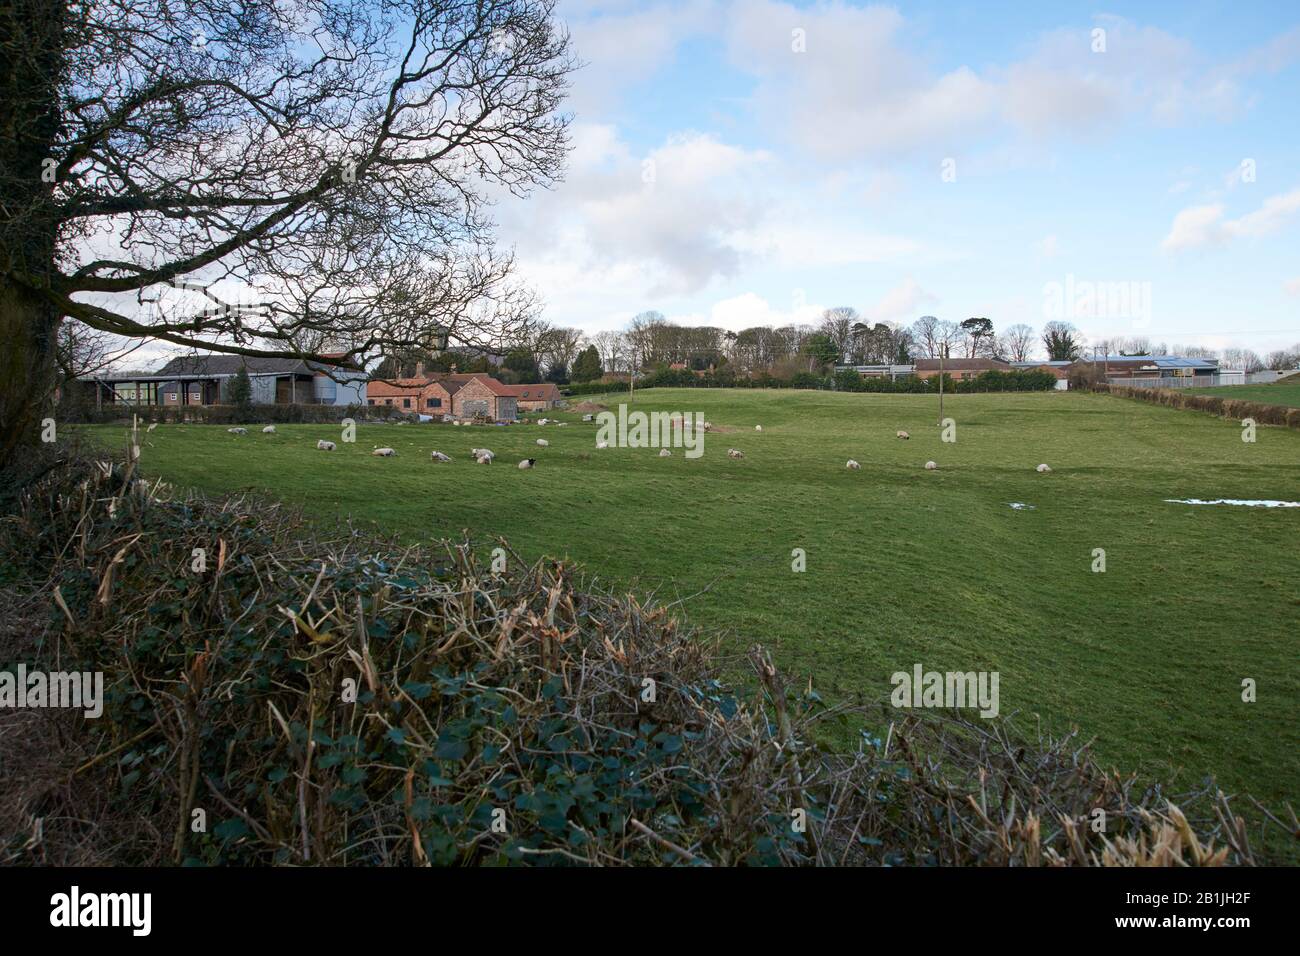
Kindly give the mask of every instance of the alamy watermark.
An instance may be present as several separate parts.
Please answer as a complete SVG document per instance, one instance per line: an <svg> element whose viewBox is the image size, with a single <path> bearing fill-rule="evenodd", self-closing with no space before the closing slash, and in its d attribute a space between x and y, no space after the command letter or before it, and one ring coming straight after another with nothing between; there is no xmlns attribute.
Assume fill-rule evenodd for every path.
<svg viewBox="0 0 1300 956"><path fill-rule="evenodd" d="M103 711L103 672L60 672L28 671L25 664L19 663L16 672L0 671L0 708L62 708L83 709L85 717L93 719L101 716Z"/></svg>
<svg viewBox="0 0 1300 956"><path fill-rule="evenodd" d="M916 663L912 672L899 671L891 674L891 682L895 686L890 698L894 708L979 708L980 717L993 718L999 714L999 672L949 672L925 671L921 663Z"/></svg>
<svg viewBox="0 0 1300 956"><path fill-rule="evenodd" d="M1063 283L1055 281L1046 283L1043 288L1043 318L1050 320L1079 319L1121 319L1131 321L1136 328L1146 327L1152 319L1152 283L1148 281L1095 281L1078 279L1072 274L1067 274Z"/></svg>
<svg viewBox="0 0 1300 956"><path fill-rule="evenodd" d="M627 404L619 404L617 413L602 410L596 417L598 446L629 448L685 448L684 458L693 459L702 456L705 431L705 419L703 413L682 413L628 411Z"/></svg>

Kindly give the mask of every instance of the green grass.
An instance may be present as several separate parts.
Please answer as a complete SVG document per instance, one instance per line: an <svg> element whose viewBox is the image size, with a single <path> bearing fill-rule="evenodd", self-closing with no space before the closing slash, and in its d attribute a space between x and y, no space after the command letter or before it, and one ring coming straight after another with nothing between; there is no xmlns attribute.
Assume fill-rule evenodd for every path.
<svg viewBox="0 0 1300 956"><path fill-rule="evenodd" d="M1185 391L1193 394L1212 395L1220 397L1300 408L1300 374L1275 383L1267 384L1197 388L1190 388Z"/></svg>
<svg viewBox="0 0 1300 956"><path fill-rule="evenodd" d="M1076 722L1114 765L1192 784L1208 773L1266 799L1295 798L1298 778L1295 724L1300 685L1296 662L1300 615L1300 509L1196 507L1165 503L1166 497L1300 499L1300 432L1261 426L1256 444L1242 443L1236 422L1096 394L950 395L946 408L958 426L956 444L941 444L934 397L703 389L647 391L636 396L637 409L697 411L735 432L708 435L702 459L658 458L655 449L594 449L596 427L568 414L569 427L358 426L357 442L330 454L314 450L317 438L340 438L334 426L280 426L276 435L231 436L221 427L161 425L145 437L141 461L148 472L214 492L263 491L297 503L319 519L349 515L416 541L470 530L485 547L500 533L527 556L571 556L601 581L681 599L692 622L724 631L730 649L762 641L789 672L811 676L826 698L886 699L890 674L921 662L927 669L999 671L1002 713L1037 714L1057 728ZM467 454L472 445L495 449L499 464L478 467ZM1257 681L1258 702L1241 702L1242 678ZM123 428L93 429L104 442L121 445ZM807 572L791 572L793 548L807 550ZM374 444L398 448L394 460L369 457ZM1090 571L1096 547L1106 549L1106 573ZM455 457L450 465L429 462L433 447ZM532 472L513 467L523 456L541 459ZM745 451L743 462L726 458L729 445ZM859 472L844 469L850 456L863 464Z"/></svg>

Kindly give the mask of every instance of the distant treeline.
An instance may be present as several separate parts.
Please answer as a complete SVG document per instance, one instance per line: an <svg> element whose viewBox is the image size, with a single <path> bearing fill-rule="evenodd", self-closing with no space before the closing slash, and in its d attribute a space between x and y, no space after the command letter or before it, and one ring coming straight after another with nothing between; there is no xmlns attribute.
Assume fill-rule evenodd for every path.
<svg viewBox="0 0 1300 956"><path fill-rule="evenodd" d="M890 393L938 393L939 376L924 378L912 376L898 378L864 377L852 370L845 369L829 375L801 371L787 378L760 372L751 377L735 374L727 365L714 371L698 374L689 370L663 369L637 379L637 387L798 389ZM944 391L952 393L1049 391L1055 388L1057 380L1053 374L1039 370L991 370L969 379L955 380L950 376L944 375ZM573 384L565 389L570 396L628 391L629 385L624 381Z"/></svg>

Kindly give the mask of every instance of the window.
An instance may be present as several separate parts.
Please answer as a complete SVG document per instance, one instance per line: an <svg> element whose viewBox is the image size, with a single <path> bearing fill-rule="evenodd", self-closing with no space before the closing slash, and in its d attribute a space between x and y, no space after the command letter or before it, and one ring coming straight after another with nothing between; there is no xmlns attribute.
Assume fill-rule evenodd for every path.
<svg viewBox="0 0 1300 956"><path fill-rule="evenodd" d="M375 405L375 400L373 399L369 399L368 401L368 405L373 406Z"/></svg>
<svg viewBox="0 0 1300 956"><path fill-rule="evenodd" d="M385 405L387 406L391 406L392 404L392 399L385 399Z"/></svg>
<svg viewBox="0 0 1300 956"><path fill-rule="evenodd" d="M431 408L441 408L441 398L431 397L427 399L426 407Z"/></svg>
<svg viewBox="0 0 1300 956"><path fill-rule="evenodd" d="M411 408L411 398L405 398L401 401L403 401L403 408Z"/></svg>

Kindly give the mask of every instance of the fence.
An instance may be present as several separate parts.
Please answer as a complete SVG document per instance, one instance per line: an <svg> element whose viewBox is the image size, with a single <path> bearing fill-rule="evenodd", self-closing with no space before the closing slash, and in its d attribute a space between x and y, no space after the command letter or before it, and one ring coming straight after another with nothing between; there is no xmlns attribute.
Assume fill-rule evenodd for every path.
<svg viewBox="0 0 1300 956"><path fill-rule="evenodd" d="M1220 375L1206 375L1202 376L1170 377L1131 377L1113 376L1108 379L1109 384L1137 388L1159 389L1161 388L1172 389L1196 387L1213 387L1222 384L1243 384L1239 381L1220 381Z"/></svg>

